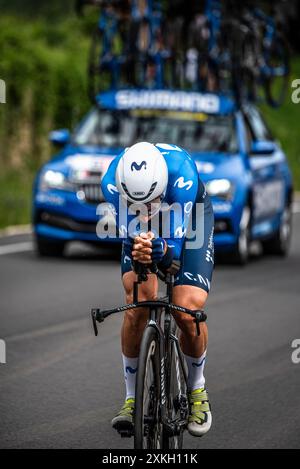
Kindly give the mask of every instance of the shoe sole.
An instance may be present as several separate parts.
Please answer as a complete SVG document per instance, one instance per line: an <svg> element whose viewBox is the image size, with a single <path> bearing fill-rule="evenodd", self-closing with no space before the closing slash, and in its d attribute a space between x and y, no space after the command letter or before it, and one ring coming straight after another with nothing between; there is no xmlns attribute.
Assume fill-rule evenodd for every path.
<svg viewBox="0 0 300 469"><path fill-rule="evenodd" d="M134 434L133 433L134 428L132 423L127 421L118 421L114 423L113 422L112 427L123 437L130 437Z"/></svg>
<svg viewBox="0 0 300 469"><path fill-rule="evenodd" d="M210 429L212 424L212 417L211 412L208 417L208 422L206 422L207 427L205 428L202 427L202 431L203 430L201 433L197 433L197 429L195 432L189 428L189 424L188 423L187 429L190 435L194 436L195 437L201 437L205 435Z"/></svg>

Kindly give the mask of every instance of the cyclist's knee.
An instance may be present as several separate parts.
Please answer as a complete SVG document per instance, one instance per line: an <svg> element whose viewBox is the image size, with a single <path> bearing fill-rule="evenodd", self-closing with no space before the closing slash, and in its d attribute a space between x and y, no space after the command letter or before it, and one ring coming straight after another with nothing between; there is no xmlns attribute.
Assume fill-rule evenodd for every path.
<svg viewBox="0 0 300 469"><path fill-rule="evenodd" d="M138 291L138 300L140 301L153 300L157 298L157 286L158 284L156 275L150 274L146 282L142 282L139 286ZM126 299L127 303L133 302L133 293L134 281L136 280L136 276L133 272L129 272L123 275L123 284L125 291Z"/></svg>
<svg viewBox="0 0 300 469"><path fill-rule="evenodd" d="M125 319L126 323L130 326L131 330L136 330L138 333L138 329L139 331L141 327L143 327L147 320L148 315L148 311L144 309L141 308L133 310L129 310L125 312Z"/></svg>
<svg viewBox="0 0 300 469"><path fill-rule="evenodd" d="M193 310L200 310L204 308L208 296L207 292L197 287L189 286L185 285L181 285L174 288L173 297L173 303L186 308ZM195 325L193 319L190 315L178 312L174 312L173 315L179 328L185 333L194 333L195 329Z"/></svg>

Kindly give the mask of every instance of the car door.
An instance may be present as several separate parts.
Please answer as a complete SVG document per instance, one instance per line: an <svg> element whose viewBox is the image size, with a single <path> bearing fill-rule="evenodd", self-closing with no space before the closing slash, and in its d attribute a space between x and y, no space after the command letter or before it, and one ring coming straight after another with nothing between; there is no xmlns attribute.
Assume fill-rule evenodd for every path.
<svg viewBox="0 0 300 469"><path fill-rule="evenodd" d="M249 106L245 112L245 123L247 130L249 142L249 162L252 174L252 202L253 206L252 221L252 234L254 238L266 237L277 229L284 206L285 196L285 186L284 171L285 157L280 147L274 140L259 111L253 106Z"/></svg>

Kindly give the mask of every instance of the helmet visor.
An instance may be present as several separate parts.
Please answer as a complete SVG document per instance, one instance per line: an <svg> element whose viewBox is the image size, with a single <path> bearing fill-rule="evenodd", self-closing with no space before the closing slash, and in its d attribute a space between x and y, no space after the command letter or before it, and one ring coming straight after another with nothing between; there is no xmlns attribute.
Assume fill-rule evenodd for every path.
<svg viewBox="0 0 300 469"><path fill-rule="evenodd" d="M151 201L146 203L142 203L132 202L127 200L127 204L128 208L134 206L135 210L140 212L139 213L139 217L140 216L142 220L146 221L150 219L158 213L161 207L161 204L163 199L163 195L157 197Z"/></svg>

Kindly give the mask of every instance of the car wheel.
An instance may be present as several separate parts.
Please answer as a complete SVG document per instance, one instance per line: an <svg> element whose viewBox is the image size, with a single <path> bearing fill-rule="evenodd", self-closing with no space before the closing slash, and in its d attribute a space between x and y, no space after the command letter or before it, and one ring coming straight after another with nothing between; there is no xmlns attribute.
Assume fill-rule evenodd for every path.
<svg viewBox="0 0 300 469"><path fill-rule="evenodd" d="M59 242L55 241L53 242L37 235L35 239L36 251L39 256L55 257L59 257L63 256L63 255L65 244L64 242Z"/></svg>
<svg viewBox="0 0 300 469"><path fill-rule="evenodd" d="M245 206L243 210L241 219L240 224L240 230L238 240L234 250L231 257L233 263L241 266L247 264L249 257L250 240L251 234L250 228L251 224L251 211L249 206Z"/></svg>
<svg viewBox="0 0 300 469"><path fill-rule="evenodd" d="M288 255L290 244L292 229L292 213L291 206L286 206L284 210L282 215L279 229L276 232L273 237L266 240L262 242L264 253L269 254L284 256Z"/></svg>

